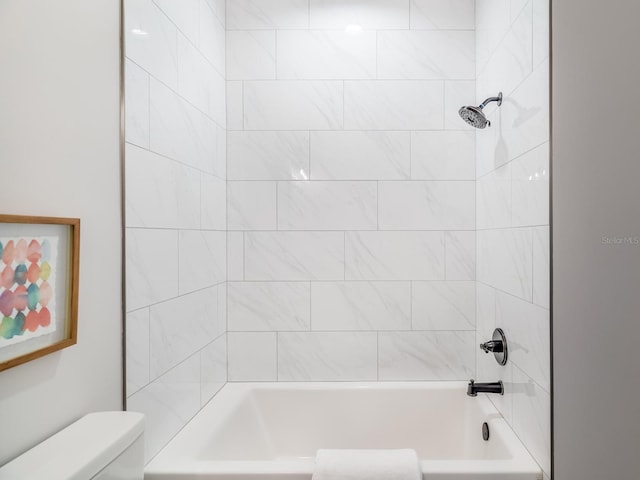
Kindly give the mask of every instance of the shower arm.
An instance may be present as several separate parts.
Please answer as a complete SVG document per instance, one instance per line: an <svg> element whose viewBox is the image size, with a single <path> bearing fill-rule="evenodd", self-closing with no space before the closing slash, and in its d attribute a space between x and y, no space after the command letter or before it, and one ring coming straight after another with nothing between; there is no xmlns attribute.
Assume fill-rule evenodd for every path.
<svg viewBox="0 0 640 480"><path fill-rule="evenodd" d="M499 107L501 105L502 101L502 93L500 92L498 96L488 98L477 108L482 109L487 105L492 102L497 102Z"/></svg>

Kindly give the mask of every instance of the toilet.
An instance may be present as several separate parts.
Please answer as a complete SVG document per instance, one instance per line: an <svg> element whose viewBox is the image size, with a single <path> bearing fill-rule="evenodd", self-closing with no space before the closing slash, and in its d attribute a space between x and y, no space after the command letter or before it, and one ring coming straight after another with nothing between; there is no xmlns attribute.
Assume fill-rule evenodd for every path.
<svg viewBox="0 0 640 480"><path fill-rule="evenodd" d="M132 412L98 412L87 415L0 468L0 480L142 480L144 465L143 434L144 428L144 415Z"/></svg>

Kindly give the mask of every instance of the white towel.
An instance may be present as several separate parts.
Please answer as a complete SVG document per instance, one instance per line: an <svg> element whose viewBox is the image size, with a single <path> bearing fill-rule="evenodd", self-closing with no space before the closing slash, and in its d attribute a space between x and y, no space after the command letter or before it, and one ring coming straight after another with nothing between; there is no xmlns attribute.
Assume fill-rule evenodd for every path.
<svg viewBox="0 0 640 480"><path fill-rule="evenodd" d="M322 450L317 451L312 480L421 480L422 476L416 452L410 449L390 450Z"/></svg>

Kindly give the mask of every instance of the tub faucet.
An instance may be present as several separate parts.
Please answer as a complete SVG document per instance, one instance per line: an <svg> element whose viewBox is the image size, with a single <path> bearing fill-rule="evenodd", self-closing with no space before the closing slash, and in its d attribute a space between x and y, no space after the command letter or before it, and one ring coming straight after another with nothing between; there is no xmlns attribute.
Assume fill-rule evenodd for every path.
<svg viewBox="0 0 640 480"><path fill-rule="evenodd" d="M504 389L502 381L486 383L476 383L474 379L471 379L468 385L467 395L472 397L476 397L478 393L497 393L504 396Z"/></svg>

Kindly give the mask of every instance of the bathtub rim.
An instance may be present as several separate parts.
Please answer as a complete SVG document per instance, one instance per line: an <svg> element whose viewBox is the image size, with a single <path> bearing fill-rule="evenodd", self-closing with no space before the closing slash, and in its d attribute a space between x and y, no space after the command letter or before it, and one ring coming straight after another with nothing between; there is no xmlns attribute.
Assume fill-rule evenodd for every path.
<svg viewBox="0 0 640 480"><path fill-rule="evenodd" d="M169 478L176 480L202 478L202 474L215 474L217 478L231 478L241 480L275 478L284 474L288 480L311 479L315 457L281 461L267 460L251 461L217 461L196 459L193 453L193 436L198 437L198 428L202 429L210 418L219 418L232 412L238 402L254 390L295 390L299 391L330 390L459 390L462 395L466 394L467 383L462 381L407 381L361 382L342 381L338 382L229 382L193 417L145 467L145 478L150 480ZM542 478L542 471L515 433L484 393L472 399L478 406L490 427L492 434L501 438L511 458L496 460L461 459L451 460L419 460L423 475L427 478L444 477L451 474L475 474L484 475L488 478L507 478L511 475L531 475L525 478Z"/></svg>

